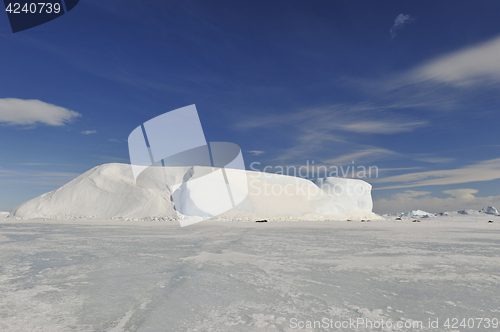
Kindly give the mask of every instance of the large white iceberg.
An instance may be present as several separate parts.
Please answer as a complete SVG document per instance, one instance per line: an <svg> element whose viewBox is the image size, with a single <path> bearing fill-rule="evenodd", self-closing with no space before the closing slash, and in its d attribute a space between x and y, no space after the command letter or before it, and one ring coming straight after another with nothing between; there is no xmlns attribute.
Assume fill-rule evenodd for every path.
<svg viewBox="0 0 500 332"><path fill-rule="evenodd" d="M212 199L197 196L197 179L210 173L211 168L203 167L150 167L134 181L131 165L126 164L104 164L90 170L58 189L40 196L22 204L12 210L10 216L24 219L39 218L104 218L139 219L160 218L173 220L195 218L196 216L213 215L213 211L224 210L216 205L223 201L218 198L226 193L214 187ZM240 187L242 193L248 191L246 198L234 208L216 217L221 220L256 220L260 219L275 220L314 220L379 219L372 211L371 185L361 180L338 178L325 178L309 180L290 176L239 170L226 170L226 177L246 178L246 183L233 183L231 190L234 196ZM238 172L244 172L246 177L236 176Z"/></svg>

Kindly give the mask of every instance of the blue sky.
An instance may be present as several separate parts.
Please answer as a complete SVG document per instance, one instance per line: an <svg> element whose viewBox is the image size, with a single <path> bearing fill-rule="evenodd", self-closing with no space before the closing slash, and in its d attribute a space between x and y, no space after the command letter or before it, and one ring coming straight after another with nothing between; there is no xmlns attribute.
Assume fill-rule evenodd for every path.
<svg viewBox="0 0 500 332"><path fill-rule="evenodd" d="M113 162L129 163L126 138L134 128L159 114L195 103L208 141L229 141L241 146L248 169L253 161L268 165L305 165L308 161L327 166L378 166L380 176L371 179L376 213L394 212L418 208L435 212L500 204L500 138L498 133L500 97L500 23L497 18L500 3L495 1L382 1L176 1L105 1L83 0L69 13L39 27L13 34L6 15L0 15L0 46L2 50L0 71L0 210L8 210L29 199L56 188L96 165Z"/></svg>

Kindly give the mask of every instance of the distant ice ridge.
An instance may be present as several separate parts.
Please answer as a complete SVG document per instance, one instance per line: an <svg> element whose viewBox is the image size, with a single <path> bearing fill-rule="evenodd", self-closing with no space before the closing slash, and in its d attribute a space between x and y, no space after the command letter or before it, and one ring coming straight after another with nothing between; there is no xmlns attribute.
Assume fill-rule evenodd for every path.
<svg viewBox="0 0 500 332"><path fill-rule="evenodd" d="M499 215L498 211L495 207L491 206L487 206L479 210L468 209L459 211L449 211L438 214L441 215L445 215L443 216L450 215L455 215L459 214L468 215L487 214L494 215Z"/></svg>
<svg viewBox="0 0 500 332"><path fill-rule="evenodd" d="M484 208L479 211L480 212L488 214L498 215L499 214L498 210L494 207L490 206L488 206Z"/></svg>
<svg viewBox="0 0 500 332"><path fill-rule="evenodd" d="M2 219L6 218L9 214L9 212L4 212L0 211L0 219Z"/></svg>
<svg viewBox="0 0 500 332"><path fill-rule="evenodd" d="M53 219L98 219L157 220L180 220L195 219L204 212L209 212L217 202L218 192L214 192L214 199L209 202L196 198L196 188L190 187L190 180L208 173L206 167L150 167L137 178L137 184L134 180L131 166L127 164L104 164L88 171L60 188L23 203L11 211L10 217L26 219L40 218ZM361 180L338 178L326 178L309 180L290 176L238 170L229 170L229 172L246 172L249 192L244 201L233 209L215 218L219 220L247 220L252 221L262 219L283 221L292 220L312 220L381 219L372 212L371 185ZM172 194L185 199L176 201L182 205L183 215L178 212L172 198Z"/></svg>
<svg viewBox="0 0 500 332"><path fill-rule="evenodd" d="M496 208L491 206L487 206L479 210L469 209L458 211L449 211L438 213L431 213L421 210L414 210L407 212L403 213L385 214L381 216L387 219L394 219L400 217L405 218L403 217L426 218L438 216L446 216L469 215L483 215L485 214L498 216L499 214Z"/></svg>

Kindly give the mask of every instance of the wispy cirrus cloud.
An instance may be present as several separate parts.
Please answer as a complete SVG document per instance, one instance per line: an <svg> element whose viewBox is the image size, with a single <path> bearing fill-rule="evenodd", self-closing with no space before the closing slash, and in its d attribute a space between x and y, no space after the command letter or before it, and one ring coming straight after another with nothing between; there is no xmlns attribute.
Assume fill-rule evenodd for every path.
<svg viewBox="0 0 500 332"><path fill-rule="evenodd" d="M274 115L254 117L247 117L235 124L236 128L244 130L258 128L268 128L280 125L299 125L302 127L314 127L313 129L327 128L332 130L340 130L346 132L373 134L389 134L412 131L418 127L425 126L429 122L422 120L418 120L395 113L388 113L392 111L399 109L411 108L422 105L417 105L385 101L387 102L366 102L335 104L323 107L301 109L281 115Z"/></svg>
<svg viewBox="0 0 500 332"><path fill-rule="evenodd" d="M14 169L8 169L0 168L0 185L15 184L25 184L45 186L57 186L62 185L72 180L81 174L78 173L70 172L37 171L26 171Z"/></svg>
<svg viewBox="0 0 500 332"><path fill-rule="evenodd" d="M495 180L500 178L500 158L483 161L476 164L454 169L425 171L423 172L416 172L400 175L376 179L372 180L372 183L401 183L396 185L385 187L379 187L376 189L386 189L405 188L422 186L445 185Z"/></svg>
<svg viewBox="0 0 500 332"><path fill-rule="evenodd" d="M410 15L399 14L396 18L392 27L391 26L390 32L391 38L395 38L396 36L396 31L403 28L405 24L409 23L414 22L414 19L410 17Z"/></svg>
<svg viewBox="0 0 500 332"><path fill-rule="evenodd" d="M373 90L380 94L390 94L391 91L406 99L408 103L416 103L423 100L431 106L441 108L455 108L463 102L463 92L470 88L494 86L498 88L500 81L500 36L498 36L487 41L438 56L400 73L380 79L376 82L364 81L356 81L357 86L364 86L368 91Z"/></svg>
<svg viewBox="0 0 500 332"><path fill-rule="evenodd" d="M429 163L436 163L434 164L443 163L448 163L452 162L456 160L456 158L437 157L416 157L415 160L424 162Z"/></svg>
<svg viewBox="0 0 500 332"><path fill-rule="evenodd" d="M382 159L388 156L394 156L399 154L388 149L378 148L370 148L343 155L335 158L329 159L323 162L330 165L344 165L349 164L353 162L361 162L369 160L370 161L374 161Z"/></svg>
<svg viewBox="0 0 500 332"><path fill-rule="evenodd" d="M282 150L281 154L275 158L281 162L292 161L296 158L315 158L319 162L330 163L334 161L339 164L352 162L353 158L362 158L368 162L374 158L378 160L381 155L396 155L397 153L389 150L358 143L351 136L356 135L391 135L415 130L420 127L427 126L428 122L400 114L393 111L401 105L360 102L356 103L336 104L326 107L304 109L282 115L275 115L255 117L248 117L240 120L235 127L240 130L279 128L294 128L288 132L294 133L290 138L291 146ZM332 157L332 152L327 150L337 146L336 152L337 156ZM356 152L341 152L347 149Z"/></svg>
<svg viewBox="0 0 500 332"><path fill-rule="evenodd" d="M406 190L406 191L398 193L393 195L394 198L401 199L406 199L425 196L432 194L432 192L428 191L422 191Z"/></svg>
<svg viewBox="0 0 500 332"><path fill-rule="evenodd" d="M22 125L27 126L39 124L43 124L51 126L63 126L73 121L77 118L81 116L81 114L63 107L58 106L38 100L27 100L12 98L4 98L0 100L0 123L7 125Z"/></svg>
<svg viewBox="0 0 500 332"><path fill-rule="evenodd" d="M474 195L479 193L478 189L465 188L441 191L450 197L434 197L431 192L425 191L414 191L410 190L392 195L392 198L374 200L374 211L377 213L386 213L405 212L418 209L434 213L450 211L454 211L468 209L474 209L478 210L486 206L500 206L500 196L478 197Z"/></svg>
<svg viewBox="0 0 500 332"><path fill-rule="evenodd" d="M416 167L403 167L385 168L379 168L378 171L381 172L385 172L402 171L406 171L411 170L422 169L422 167L414 166Z"/></svg>
<svg viewBox="0 0 500 332"><path fill-rule="evenodd" d="M97 133L97 131L95 130L85 130L87 131L82 131L82 134L87 135L89 135Z"/></svg>
<svg viewBox="0 0 500 332"><path fill-rule="evenodd" d="M408 132L412 131L418 127L428 124L428 121L413 121L407 122L387 120L381 120L379 121L363 121L355 122L347 124L340 124L339 126L342 130L358 133L383 134L391 134L404 132Z"/></svg>
<svg viewBox="0 0 500 332"><path fill-rule="evenodd" d="M251 150L246 152L250 153L253 156L257 156L261 155L265 153L265 151L259 150Z"/></svg>
<svg viewBox="0 0 500 332"><path fill-rule="evenodd" d="M487 82L500 82L500 36L488 41L447 54L427 62L405 74L407 79L411 82L418 82L428 80L444 83L449 83L460 86L469 86L480 81Z"/></svg>
<svg viewBox="0 0 500 332"><path fill-rule="evenodd" d="M377 80L353 81L353 86L364 87L365 101L337 104L326 107L303 109L281 115L248 118L237 124L238 129L272 128L285 127L289 129L291 146L281 150L280 161L300 158L304 161L304 156L316 156L319 162L339 164L361 159L369 162L386 158L403 158L437 165L454 162L457 158L449 158L433 154L399 153L380 147L357 143L366 141L358 138L368 135L388 135L411 132L441 122L445 112L453 112L463 115L468 113L471 106L483 101L483 98L491 98L491 94L478 96L473 89L463 88L482 86L500 81L500 37L478 45L453 52L431 60L404 72ZM453 169L411 173L376 180L380 183L396 183L388 188L401 188L431 185L442 185L482 181L499 178L495 162L487 161L475 165ZM421 117L412 117L411 114L419 114ZM405 23L406 19L398 21Z"/></svg>
<svg viewBox="0 0 500 332"><path fill-rule="evenodd" d="M460 112L467 113L472 107L476 108L479 103L484 107L476 112L489 112L496 111L495 105L500 101L499 95L495 93L500 87L500 35L487 41L450 52L423 62L406 70L374 79L346 78L342 82L346 85L365 93L367 100L372 100L372 104L389 108L416 109L422 112L427 112L426 120L438 118L437 113L450 112Z"/></svg>

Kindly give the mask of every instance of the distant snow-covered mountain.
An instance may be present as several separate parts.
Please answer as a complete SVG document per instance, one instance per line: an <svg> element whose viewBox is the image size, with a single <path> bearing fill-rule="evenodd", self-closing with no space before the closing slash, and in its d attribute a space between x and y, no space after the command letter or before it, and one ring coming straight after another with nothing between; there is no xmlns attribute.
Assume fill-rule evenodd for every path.
<svg viewBox="0 0 500 332"><path fill-rule="evenodd" d="M463 215L479 215L483 214L494 215L499 215L498 211L495 207L491 206L487 206L479 210L469 209L457 211L451 211L443 212L436 215L445 216L451 216L460 214Z"/></svg>
<svg viewBox="0 0 500 332"><path fill-rule="evenodd" d="M491 206L488 206L480 210L480 212L488 214L492 214L497 215L499 214L498 210L496 208Z"/></svg>

